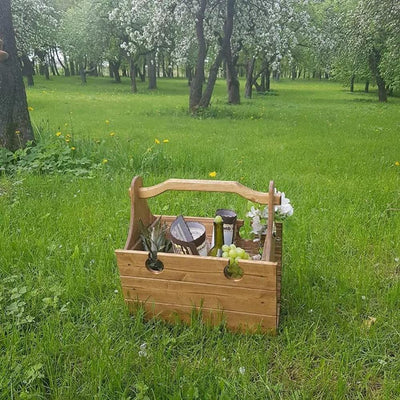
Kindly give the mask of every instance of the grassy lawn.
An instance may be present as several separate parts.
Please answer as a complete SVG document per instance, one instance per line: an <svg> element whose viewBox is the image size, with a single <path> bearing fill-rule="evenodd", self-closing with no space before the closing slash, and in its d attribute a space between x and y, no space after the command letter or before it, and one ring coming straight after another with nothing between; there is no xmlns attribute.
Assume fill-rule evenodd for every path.
<svg viewBox="0 0 400 400"><path fill-rule="evenodd" d="M199 119L187 116L188 92L186 80L159 80L159 90L150 93L143 84L136 95L130 94L128 79L118 86L105 78L89 78L87 86L81 86L78 78L55 78L47 82L38 77L27 93L33 122L44 139L74 148L71 157L89 157L97 168L88 177L72 172L49 174L19 173L0 177L0 399L369 399L400 399L400 167L395 164L400 158L400 98L390 98L387 104L378 104L376 93L349 92L337 83L308 81L273 83L273 94L243 101L241 106L226 105L224 82L218 82L212 108ZM194 319L192 325L168 325L156 320L145 322L142 315L129 316L122 297L114 250L124 246L128 228L130 207L127 190L134 175L142 174L146 187L172 177L208 179L210 171L216 171L218 180L236 180L254 189L266 191L270 178L290 198L296 213L284 223L284 252L280 332L276 336L233 334L221 328L206 327ZM217 208L233 208L244 218L247 202L233 195L184 193L163 194L149 202L154 214L212 216Z"/></svg>

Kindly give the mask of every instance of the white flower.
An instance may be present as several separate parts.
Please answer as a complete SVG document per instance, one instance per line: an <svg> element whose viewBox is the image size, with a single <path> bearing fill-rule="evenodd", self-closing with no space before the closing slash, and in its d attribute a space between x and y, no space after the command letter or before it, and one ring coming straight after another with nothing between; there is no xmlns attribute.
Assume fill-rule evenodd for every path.
<svg viewBox="0 0 400 400"><path fill-rule="evenodd" d="M279 194L281 194L281 205L277 206L275 206L275 211L279 216L283 217L292 216L294 211L293 207L290 203L290 199L286 198L285 193L283 192Z"/></svg>
<svg viewBox="0 0 400 400"><path fill-rule="evenodd" d="M147 351L143 350L140 350L138 353L139 357L147 357L148 353L147 355Z"/></svg>
<svg viewBox="0 0 400 400"><path fill-rule="evenodd" d="M147 348L147 343L145 342L140 345L140 349L138 353L139 357L147 357L148 355L146 348Z"/></svg>
<svg viewBox="0 0 400 400"><path fill-rule="evenodd" d="M252 219L251 225L252 227L252 233L259 236L266 233L268 217L268 206L261 209L251 205L251 210L247 212L246 216ZM274 207L274 209L276 216L282 219L292 215L294 211L293 207L290 203L290 199L286 198L285 193L278 192L275 188L275 194L280 195L281 197L281 204Z"/></svg>
<svg viewBox="0 0 400 400"><path fill-rule="evenodd" d="M258 216L254 216L252 220L251 227L252 225L252 232L256 234L261 234L265 229L266 225L261 223L260 217Z"/></svg>
<svg viewBox="0 0 400 400"><path fill-rule="evenodd" d="M248 217L253 218L257 216L260 216L261 215L261 211L258 209L256 209L253 205L250 210L246 215Z"/></svg>
<svg viewBox="0 0 400 400"><path fill-rule="evenodd" d="M239 373L242 375L244 375L245 371L246 371L245 368L246 367L241 366L239 369Z"/></svg>

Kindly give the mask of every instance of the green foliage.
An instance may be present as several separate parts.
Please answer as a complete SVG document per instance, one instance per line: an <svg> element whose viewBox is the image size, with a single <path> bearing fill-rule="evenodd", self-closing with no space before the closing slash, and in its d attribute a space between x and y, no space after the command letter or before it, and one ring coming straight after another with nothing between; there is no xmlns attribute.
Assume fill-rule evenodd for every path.
<svg viewBox="0 0 400 400"><path fill-rule="evenodd" d="M24 172L31 173L47 174L62 173L71 173L77 176L88 176L101 167L101 164L96 162L85 155L80 156L77 154L75 146L70 146L62 137L56 138L51 137L47 138L40 136L37 142L28 142L25 148L12 152L4 148L0 148L0 171L7 173L20 173Z"/></svg>
<svg viewBox="0 0 400 400"><path fill-rule="evenodd" d="M351 95L335 82L287 81L272 84L279 96L260 96L237 107L225 105L226 82L217 82L214 104L220 111L219 118L197 119L176 111L187 105L187 86L184 80L160 80L158 92L150 92L140 83L138 95L128 95L129 79L113 86L108 80L89 78L89 86L81 87L78 78L54 78L48 83L38 77L36 86L28 90L29 104L33 106L32 120L49 134L48 142L77 147L72 157L91 159L94 164L109 161L88 180L62 171L50 174L26 173L0 175L0 399L187 399L318 399L399 399L400 297L400 157L398 145L399 98L391 98L387 104L376 103L373 86L370 94L362 93L359 85ZM191 315L191 325L161 323L157 318L146 322L142 309L130 316L123 300L114 250L125 245L130 215L129 185L133 175L144 174L146 187L169 178L210 179L210 171L217 171L216 179L236 180L256 190L267 190L270 178L291 199L296 213L284 222L281 319L277 336L235 334L222 326L214 328L204 325L196 312ZM217 208L234 208L242 219L247 211L247 201L231 194L167 192L150 200L153 214L211 216ZM148 147L173 160L165 171L141 162ZM239 119L229 118L229 109L248 117ZM72 141L65 143L67 130ZM250 114L263 116L252 120Z"/></svg>

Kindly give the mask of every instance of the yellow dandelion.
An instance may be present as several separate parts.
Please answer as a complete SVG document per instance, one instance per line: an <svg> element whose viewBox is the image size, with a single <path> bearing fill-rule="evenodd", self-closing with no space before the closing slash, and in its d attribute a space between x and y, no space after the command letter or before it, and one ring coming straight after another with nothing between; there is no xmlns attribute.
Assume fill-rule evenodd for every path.
<svg viewBox="0 0 400 400"><path fill-rule="evenodd" d="M395 164L396 166L400 166L400 162L398 161L396 161Z"/></svg>
<svg viewBox="0 0 400 400"><path fill-rule="evenodd" d="M33 107L29 106L28 109L28 111L32 111L35 109Z"/></svg>
<svg viewBox="0 0 400 400"><path fill-rule="evenodd" d="M156 137L155 140L155 144L160 144L160 142Z"/></svg>
<svg viewBox="0 0 400 400"><path fill-rule="evenodd" d="M209 173L209 177L214 178L216 177L217 173L216 171L213 171Z"/></svg>
<svg viewBox="0 0 400 400"><path fill-rule="evenodd" d="M20 130L16 130L15 133L16 135L20 135L21 133L21 131Z"/></svg>
<svg viewBox="0 0 400 400"><path fill-rule="evenodd" d="M71 150L75 151L73 150L76 150L76 147L72 146L71 149Z"/></svg>
<svg viewBox="0 0 400 400"><path fill-rule="evenodd" d="M71 138L71 136L72 135L68 134L66 136L67 139Z"/></svg>
<svg viewBox="0 0 400 400"><path fill-rule="evenodd" d="M66 143L69 143L70 141L70 139L65 139Z"/></svg>
<svg viewBox="0 0 400 400"><path fill-rule="evenodd" d="M105 120L105 122L107 125L111 122L109 120Z"/></svg>
<svg viewBox="0 0 400 400"><path fill-rule="evenodd" d="M163 142L164 143L169 143L169 140L168 139L164 139Z"/></svg>
<svg viewBox="0 0 400 400"><path fill-rule="evenodd" d="M108 163L108 159L103 159L102 162L102 164L104 164Z"/></svg>
<svg viewBox="0 0 400 400"><path fill-rule="evenodd" d="M57 137L61 136L62 134L59 130L56 134Z"/></svg>
<svg viewBox="0 0 400 400"><path fill-rule="evenodd" d="M115 132L110 132L110 136L112 137L115 136Z"/></svg>

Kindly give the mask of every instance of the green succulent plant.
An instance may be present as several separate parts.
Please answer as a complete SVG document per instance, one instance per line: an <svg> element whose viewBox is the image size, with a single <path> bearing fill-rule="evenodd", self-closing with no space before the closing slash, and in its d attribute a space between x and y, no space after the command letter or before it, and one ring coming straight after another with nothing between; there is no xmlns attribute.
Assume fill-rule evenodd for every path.
<svg viewBox="0 0 400 400"><path fill-rule="evenodd" d="M159 217L154 223L149 226L145 226L140 220L141 232L140 237L142 241L144 249L149 252L149 257L146 261L146 266L150 269L156 271L162 271L164 267L162 262L157 257L158 252L170 252L172 245L171 241L168 238L168 227L166 223L161 223L161 218Z"/></svg>

